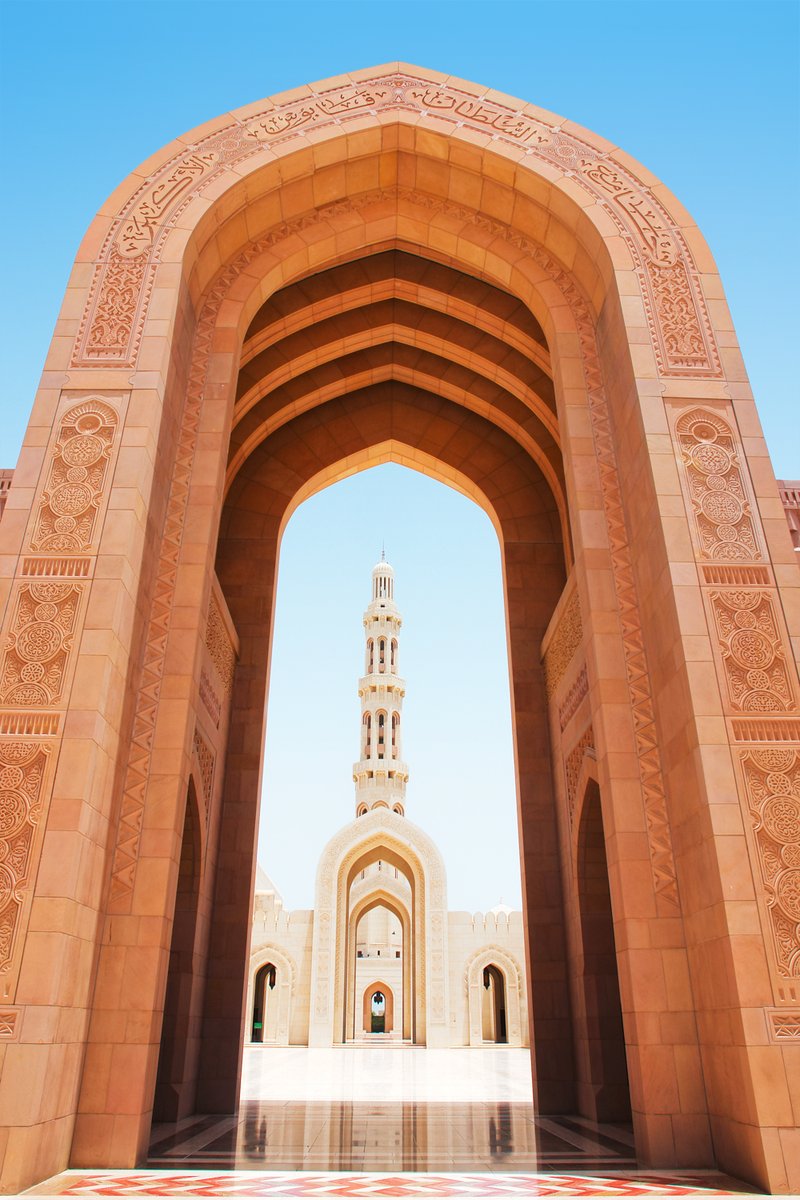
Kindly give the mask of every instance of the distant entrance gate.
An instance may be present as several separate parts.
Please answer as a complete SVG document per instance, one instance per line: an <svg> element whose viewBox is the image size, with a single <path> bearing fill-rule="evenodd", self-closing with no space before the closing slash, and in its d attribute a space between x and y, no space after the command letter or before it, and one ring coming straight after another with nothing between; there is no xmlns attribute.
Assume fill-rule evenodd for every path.
<svg viewBox="0 0 800 1200"><path fill-rule="evenodd" d="M395 64L230 113L171 145L128 179L93 223L75 266L1 527L5 612L0 653L0 955L4 1188L15 1191L67 1166L131 1166L144 1157L157 1090L171 1112L226 1111L236 1105L241 1059L260 764L277 552L287 517L304 498L351 472L390 460L427 472L471 497L489 513L502 543L530 971L532 1053L539 1111L601 1113L630 1105L642 1164L717 1164L770 1190L800 1190L791 1067L800 1028L800 694L790 635L799 636L796 567L719 279L700 232L655 177L593 134L499 94ZM344 1000L318 989L321 1024Z"/></svg>

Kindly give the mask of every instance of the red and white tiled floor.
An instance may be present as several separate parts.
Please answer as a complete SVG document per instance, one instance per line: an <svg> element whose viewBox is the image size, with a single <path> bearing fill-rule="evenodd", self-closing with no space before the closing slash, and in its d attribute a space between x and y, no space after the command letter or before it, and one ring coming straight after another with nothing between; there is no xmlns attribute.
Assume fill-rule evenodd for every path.
<svg viewBox="0 0 800 1200"><path fill-rule="evenodd" d="M499 1200L541 1197L608 1197L753 1196L737 1182L710 1171L657 1172L638 1169L630 1126L596 1124L582 1117L537 1117L531 1104L530 1055L508 1048L440 1051L399 1046L321 1050L261 1047L246 1050L240 1111L234 1116L193 1116L171 1126L154 1126L147 1171L70 1170L30 1190L26 1195L101 1197L267 1197L271 1200L318 1200L329 1197L423 1200Z"/></svg>

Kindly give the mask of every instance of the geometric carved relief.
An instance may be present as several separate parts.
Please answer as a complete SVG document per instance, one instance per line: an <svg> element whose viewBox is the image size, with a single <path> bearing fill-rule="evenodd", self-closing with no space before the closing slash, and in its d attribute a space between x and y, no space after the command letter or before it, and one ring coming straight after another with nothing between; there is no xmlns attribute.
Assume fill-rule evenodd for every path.
<svg viewBox="0 0 800 1200"><path fill-rule="evenodd" d="M107 473L118 417L115 410L91 396L70 409L62 419L54 447L30 545L34 551L65 553L86 551L91 546L98 509Z"/></svg>
<svg viewBox="0 0 800 1200"><path fill-rule="evenodd" d="M0 975L10 966L26 887L31 874L33 842L41 814L41 790L49 749L40 743L0 742Z"/></svg>
<svg viewBox="0 0 800 1200"><path fill-rule="evenodd" d="M557 627L544 656L543 662L546 692L549 699L552 696L581 642L582 636L581 613L577 590L574 590L563 611Z"/></svg>
<svg viewBox="0 0 800 1200"><path fill-rule="evenodd" d="M210 656L216 667L224 686L226 693L230 694L232 688L235 665L235 651L215 597L212 591L210 598L208 620L206 634L206 643Z"/></svg>
<svg viewBox="0 0 800 1200"><path fill-rule="evenodd" d="M800 978L800 749L780 747L756 749L740 752L752 829L757 850L779 974L787 978Z"/></svg>
<svg viewBox="0 0 800 1200"><path fill-rule="evenodd" d="M0 702L11 706L32 707L56 703L62 696L66 664L71 647L83 586L75 583L38 582L20 585L0 671Z"/></svg>
<svg viewBox="0 0 800 1200"><path fill-rule="evenodd" d="M782 1041L787 1040L800 1043L800 1012L774 1011L770 1013L771 1025L771 1033L774 1040Z"/></svg>
<svg viewBox="0 0 800 1200"><path fill-rule="evenodd" d="M776 619L772 598L768 592L742 589L711 592L709 598L721 650L731 707L735 710L757 713L784 712L792 708L794 701L793 688Z"/></svg>
<svg viewBox="0 0 800 1200"><path fill-rule="evenodd" d="M728 423L714 412L698 409L681 415L675 425L685 488L688 496L696 544L702 558L744 561L763 559L755 529L750 501L738 455L738 443Z"/></svg>
<svg viewBox="0 0 800 1200"><path fill-rule="evenodd" d="M217 728L219 727L221 716L222 706L221 701L212 684L204 667L201 671L199 686L199 694L202 701Z"/></svg>
<svg viewBox="0 0 800 1200"><path fill-rule="evenodd" d="M587 669L584 664L572 684L559 708L559 724L562 732L575 714L588 693L588 680Z"/></svg>

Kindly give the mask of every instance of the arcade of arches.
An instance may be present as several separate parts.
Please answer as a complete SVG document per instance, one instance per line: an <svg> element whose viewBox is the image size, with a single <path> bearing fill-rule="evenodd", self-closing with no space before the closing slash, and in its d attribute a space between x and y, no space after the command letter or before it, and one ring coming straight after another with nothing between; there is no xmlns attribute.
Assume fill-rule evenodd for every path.
<svg viewBox="0 0 800 1200"><path fill-rule="evenodd" d="M594 134L516 99L418 68L392 63L224 114L159 152L119 186L92 224L76 260L0 529L4 610L0 675L0 1030L3 1185L12 1192L69 1165L131 1166L145 1156L155 1097L174 1111L227 1112L235 1105L242 1052L259 781L277 553L284 524L302 499L343 476L389 459L428 473L469 495L489 513L502 547L521 836L532 1068L540 1113L614 1112L626 1071L638 1160L644 1165L717 1165L772 1192L800 1191L800 689L793 651L800 629L797 566L719 277L703 238L681 206L650 172ZM339 1002L331 975L314 1002L321 1023ZM166 983L171 956L181 973L174 997Z"/></svg>

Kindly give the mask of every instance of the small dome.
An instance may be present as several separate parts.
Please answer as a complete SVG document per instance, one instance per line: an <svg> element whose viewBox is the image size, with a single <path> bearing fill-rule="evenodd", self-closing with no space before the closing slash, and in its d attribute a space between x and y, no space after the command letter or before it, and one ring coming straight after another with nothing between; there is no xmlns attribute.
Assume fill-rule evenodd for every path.
<svg viewBox="0 0 800 1200"><path fill-rule="evenodd" d="M491 914L498 916L502 914L508 916L512 914L513 910L501 900L500 903L489 910Z"/></svg>
<svg viewBox="0 0 800 1200"><path fill-rule="evenodd" d="M390 563L385 560L380 560L373 568L373 575L380 573L383 574L394 574L393 568Z"/></svg>

